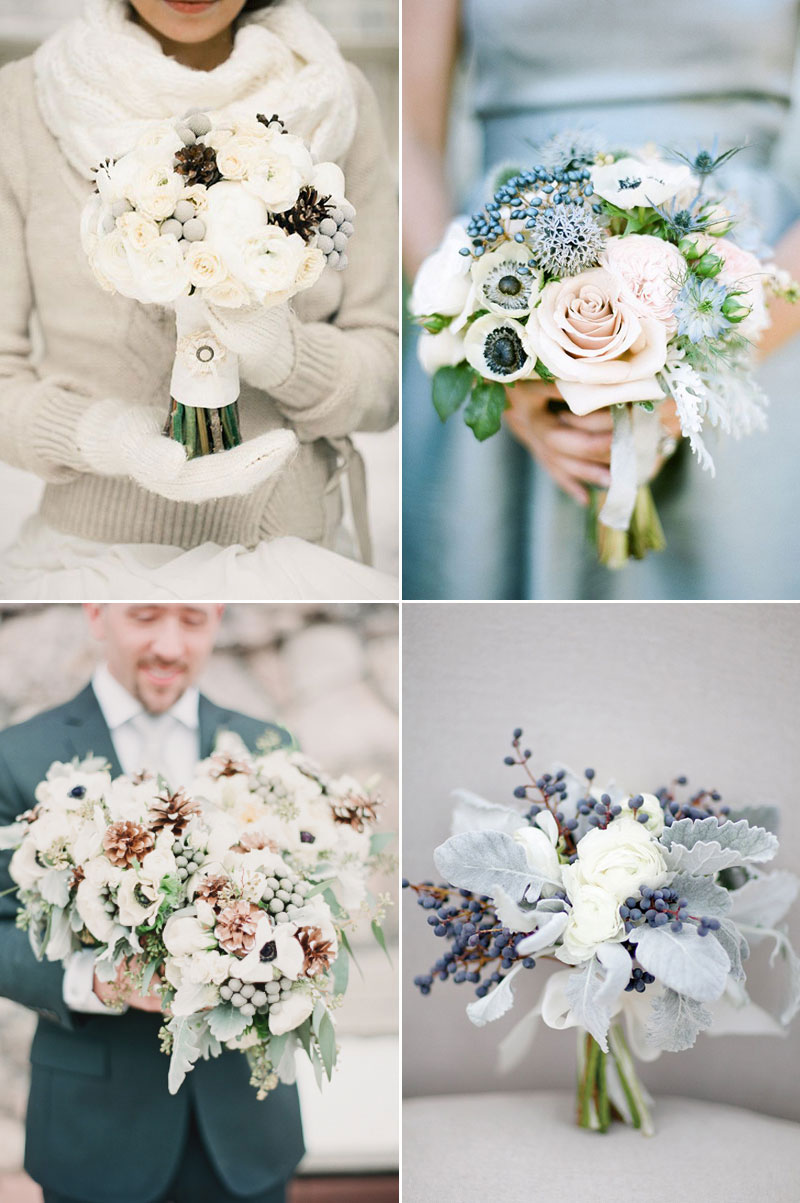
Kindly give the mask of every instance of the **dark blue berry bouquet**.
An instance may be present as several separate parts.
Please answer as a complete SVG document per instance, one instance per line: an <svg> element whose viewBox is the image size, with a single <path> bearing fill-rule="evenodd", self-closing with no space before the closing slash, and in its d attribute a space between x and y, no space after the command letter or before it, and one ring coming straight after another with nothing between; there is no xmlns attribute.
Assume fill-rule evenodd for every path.
<svg viewBox="0 0 800 1203"><path fill-rule="evenodd" d="M751 375L752 348L769 322L765 300L769 293L797 299L796 285L746 245L754 240L734 211L734 202L711 178L737 150L665 157L650 150L602 152L596 139L568 132L537 148L533 166L505 168L494 181L492 197L477 214L453 221L440 248L420 268L409 305L423 329L418 350L423 366L433 377L433 403L443 421L459 410L479 441L498 433L508 401L507 389L519 381L542 380L553 386L553 400L580 416L609 407L614 421L608 494L595 493L590 526L602 562L613 568L665 546L664 537L648 485L662 460L678 445L661 423L663 402L672 397L683 433L704 469L714 468L702 435L711 426L738 437L764 425L765 398Z"/></svg>
<svg viewBox="0 0 800 1203"><path fill-rule="evenodd" d="M800 963L781 924L800 887L794 874L762 868L777 853L776 810L768 806L732 811L715 791L689 791L685 777L653 794L629 795L617 788L596 789L591 768L580 778L565 769L536 776L517 729L505 764L519 767L528 779L513 791L526 810L496 804L458 790L451 837L433 853L443 882L402 883L413 892L446 949L427 974L416 976L415 983L426 996L436 980L473 984L476 997L466 1008L470 1020L480 1027L505 1015L514 1003L514 979L548 960L570 967L549 975L539 1000L501 1043L501 1067L509 1068L527 1053L540 1020L552 1028L578 1029L577 1121L580 1127L605 1132L615 1117L652 1135L651 1100L638 1077L634 1062L693 1047L700 1032L781 1034L800 1008ZM749 999L744 966L750 946L765 939L774 943L771 965L780 957L788 966L788 991L778 1018Z"/></svg>

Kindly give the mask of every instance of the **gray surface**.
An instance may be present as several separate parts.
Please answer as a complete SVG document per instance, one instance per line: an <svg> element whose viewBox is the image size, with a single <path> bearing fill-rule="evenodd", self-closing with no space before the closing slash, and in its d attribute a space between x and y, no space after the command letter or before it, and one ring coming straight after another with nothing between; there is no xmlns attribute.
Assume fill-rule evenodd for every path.
<svg viewBox="0 0 800 1203"><path fill-rule="evenodd" d="M792 605L575 604L404 605L403 872L414 881L435 876L432 849L449 835L452 789L461 785L495 801L511 803L518 772L502 765L512 728L521 724L542 772L558 759L579 771L591 764L604 784L612 775L629 790L652 790L685 772L693 785L720 789L729 803L778 802L782 812L781 850L774 867L800 870L800 746L796 737L800 721L800 610ZM441 954L422 913L404 894L404 1085L409 1096L527 1088L559 1088L572 1083L575 1034L541 1028L528 1061L506 1078L497 1071L497 1043L539 996L547 970L541 966L524 976L513 1012L497 1023L477 1030L464 1015L473 988L436 982L430 997L422 998L410 982ZM800 1120L800 1017L787 1037L700 1037L693 1051L666 1055L642 1069L642 1077L655 1095L670 1092L741 1104L763 1112ZM756 1001L775 1006L784 981L782 965L767 975L767 949L760 948L747 965ZM800 952L800 903L793 910L789 929Z"/></svg>
<svg viewBox="0 0 800 1203"><path fill-rule="evenodd" d="M615 1124L608 1134L587 1133L574 1126L572 1115L573 1097L567 1092L538 1092L526 1094L497 1094L474 1098L434 1098L409 1101L405 1107L403 1134L403 1203L491 1203L499 1198L505 1203L624 1203L637 1199L703 1200L707 1203L798 1203L797 1153L800 1146L799 1125L765 1117L737 1107L703 1104L685 1098L665 1097L658 1102L655 1114L657 1136L652 1140L631 1129Z"/></svg>

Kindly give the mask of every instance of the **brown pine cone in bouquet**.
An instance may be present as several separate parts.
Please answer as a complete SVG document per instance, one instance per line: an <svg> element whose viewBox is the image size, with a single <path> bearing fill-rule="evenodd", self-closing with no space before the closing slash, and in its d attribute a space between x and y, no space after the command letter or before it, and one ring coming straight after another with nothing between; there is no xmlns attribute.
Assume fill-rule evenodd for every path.
<svg viewBox="0 0 800 1203"><path fill-rule="evenodd" d="M103 844L105 852L110 862L117 867L127 868L140 861L154 848L154 838L151 831L132 821L120 821L109 826L104 836Z"/></svg>
<svg viewBox="0 0 800 1203"><path fill-rule="evenodd" d="M161 795L150 807L150 827L153 832L158 832L170 826L175 837L182 835L192 817L201 813L201 808L198 803L189 798L183 790L179 789L176 793Z"/></svg>

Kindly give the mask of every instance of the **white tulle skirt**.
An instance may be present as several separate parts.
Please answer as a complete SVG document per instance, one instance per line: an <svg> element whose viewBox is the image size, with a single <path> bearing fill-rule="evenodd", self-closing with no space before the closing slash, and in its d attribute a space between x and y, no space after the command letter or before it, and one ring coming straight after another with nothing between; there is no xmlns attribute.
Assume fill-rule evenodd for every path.
<svg viewBox="0 0 800 1203"><path fill-rule="evenodd" d="M398 580L348 557L291 536L275 539L250 550L240 546L223 547L208 543L187 551L158 544L103 544L59 533L35 516L26 522L16 542L5 551L0 562L0 597L9 600L54 601L153 600L354 601L398 600Z"/></svg>

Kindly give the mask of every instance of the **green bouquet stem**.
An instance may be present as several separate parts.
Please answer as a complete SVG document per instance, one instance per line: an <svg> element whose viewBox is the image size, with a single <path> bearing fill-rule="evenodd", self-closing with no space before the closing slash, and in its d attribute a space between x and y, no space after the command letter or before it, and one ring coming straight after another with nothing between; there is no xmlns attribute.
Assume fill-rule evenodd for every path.
<svg viewBox="0 0 800 1203"><path fill-rule="evenodd" d="M593 489L589 517L589 535L596 548L599 562L611 569L623 568L629 559L642 559L651 551L662 551L666 546L666 539L649 485L642 485L638 489L629 527L625 532L605 526L598 518L605 499L605 493Z"/></svg>
<svg viewBox="0 0 800 1203"><path fill-rule="evenodd" d="M205 408L182 405L173 398L164 433L181 444L186 448L188 459L219 452L238 446L242 441L239 428L238 402L219 408Z"/></svg>
<svg viewBox="0 0 800 1203"><path fill-rule="evenodd" d="M613 1023L608 1034L608 1052L604 1052L590 1033L579 1028L578 1043L577 1123L580 1128L604 1133L608 1131L614 1118L626 1123L648 1135L654 1135L649 1096L640 1081L621 1026Z"/></svg>

